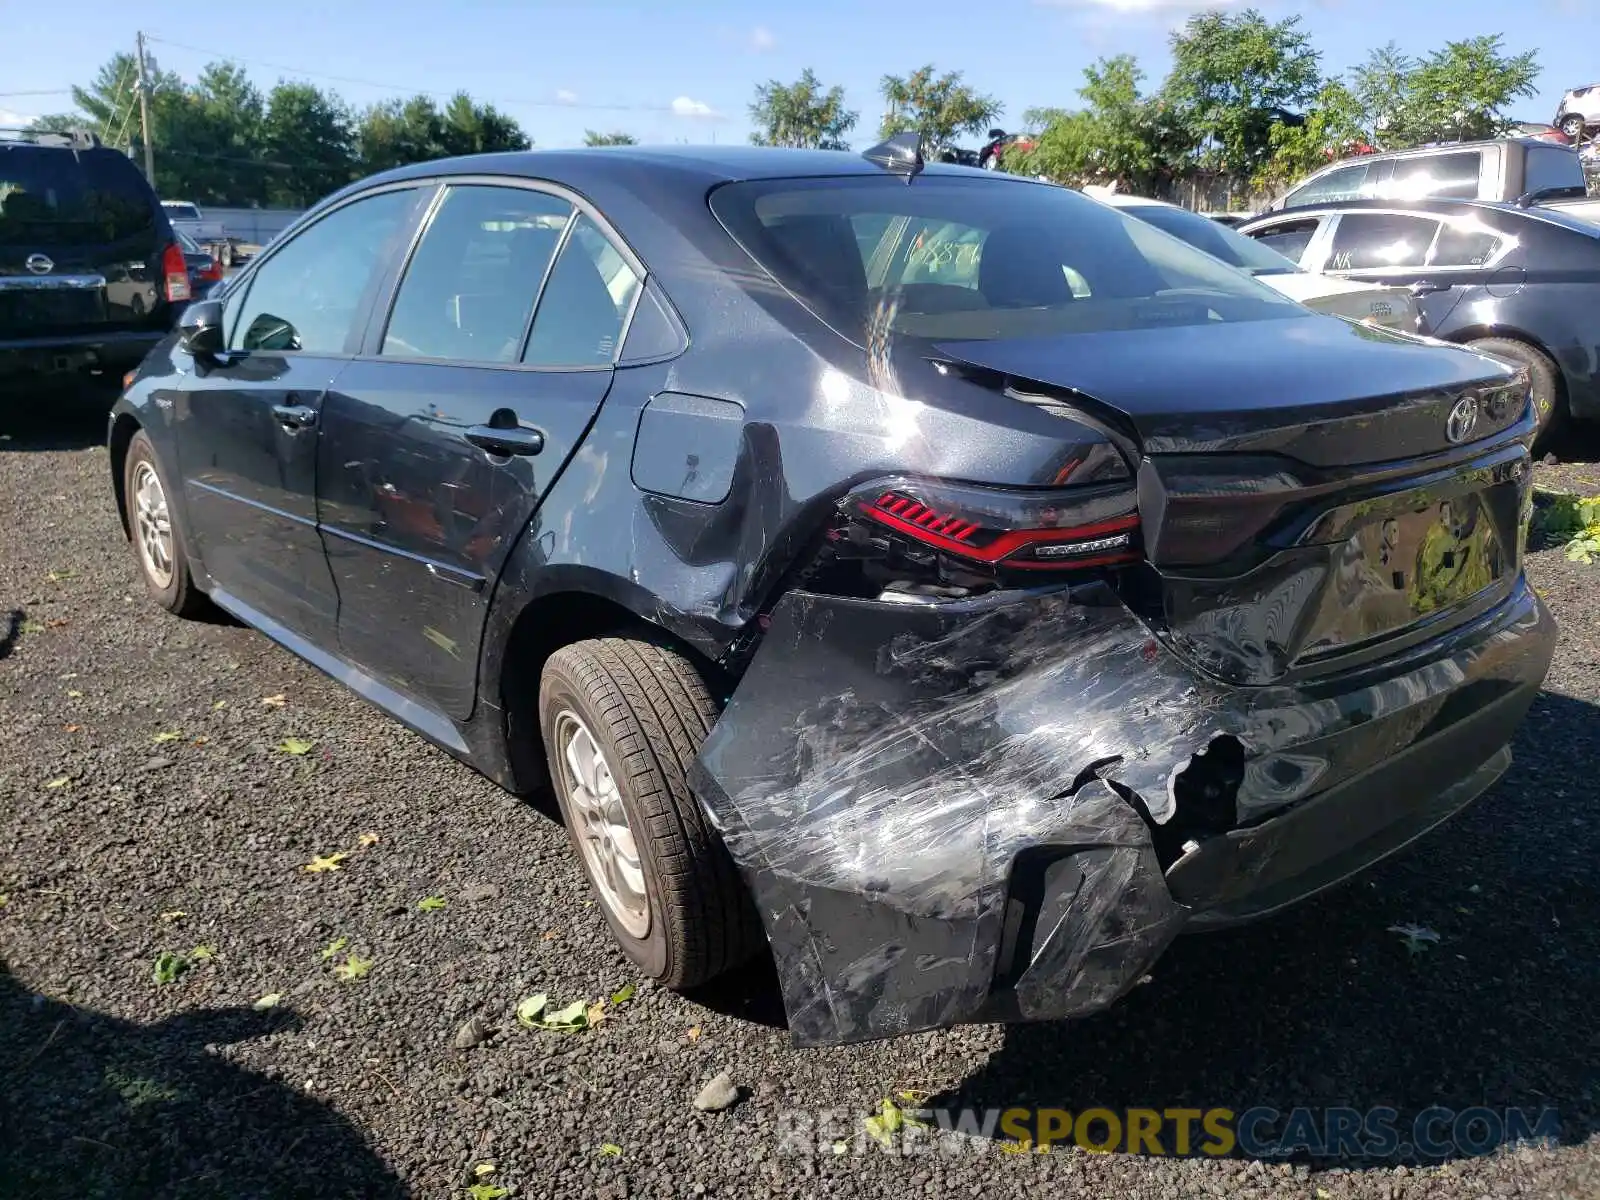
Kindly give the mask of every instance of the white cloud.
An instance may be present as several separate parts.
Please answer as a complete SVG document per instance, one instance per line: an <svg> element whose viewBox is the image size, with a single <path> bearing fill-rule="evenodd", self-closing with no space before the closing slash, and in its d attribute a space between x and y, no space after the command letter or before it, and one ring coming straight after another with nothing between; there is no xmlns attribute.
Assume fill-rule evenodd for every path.
<svg viewBox="0 0 1600 1200"><path fill-rule="evenodd" d="M556 93L556 100L563 104L574 104L578 101L579 97L577 93L566 89L559 89Z"/></svg>
<svg viewBox="0 0 1600 1200"><path fill-rule="evenodd" d="M748 43L751 50L758 53L763 53L773 50L777 44L777 39L770 29L764 26L756 26L749 34Z"/></svg>
<svg viewBox="0 0 1600 1200"><path fill-rule="evenodd" d="M18 128L26 126L37 118L33 115L19 113L8 109L0 108L0 128Z"/></svg>
<svg viewBox="0 0 1600 1200"><path fill-rule="evenodd" d="M715 118L720 115L709 105L701 101L693 99L687 96L679 96L672 101L671 108L674 115L682 117L705 119Z"/></svg>

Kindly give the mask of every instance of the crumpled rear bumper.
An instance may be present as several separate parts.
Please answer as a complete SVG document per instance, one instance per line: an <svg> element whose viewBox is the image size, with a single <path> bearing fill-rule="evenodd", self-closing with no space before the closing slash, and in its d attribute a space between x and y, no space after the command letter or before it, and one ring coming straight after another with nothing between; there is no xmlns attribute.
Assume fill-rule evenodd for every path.
<svg viewBox="0 0 1600 1200"><path fill-rule="evenodd" d="M955 605L912 606L789 593L774 611L770 629L698 760L690 780L750 884L773 950L796 1043L822 1045L878 1038L975 1020L1069 1018L1102 1009L1132 987L1184 926L1247 920L1333 883L1421 835L1488 787L1510 761L1506 744L1542 682L1554 648L1554 623L1524 581L1487 616L1375 669L1299 687L1229 688L1192 669L1160 643L1104 584ZM1199 793L1182 779L1198 754L1222 762L1229 747L1239 770L1207 773L1206 783L1233 791L1237 828L1194 839L1181 833Z"/></svg>

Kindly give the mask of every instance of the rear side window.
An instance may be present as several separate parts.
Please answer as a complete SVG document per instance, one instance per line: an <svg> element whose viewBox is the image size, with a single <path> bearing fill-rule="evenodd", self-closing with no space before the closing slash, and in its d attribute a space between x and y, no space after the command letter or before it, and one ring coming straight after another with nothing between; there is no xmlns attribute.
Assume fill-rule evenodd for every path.
<svg viewBox="0 0 1600 1200"><path fill-rule="evenodd" d="M1184 209L1154 204L1132 206L1124 210L1128 215L1152 225L1235 267L1255 275L1278 274L1294 271L1297 265L1274 250L1208 218Z"/></svg>
<svg viewBox="0 0 1600 1200"><path fill-rule="evenodd" d="M229 348L250 351L295 351L340 354L349 341L367 289L393 237L415 199L414 190L399 190L372 195L341 207L294 236L256 269L233 314Z"/></svg>
<svg viewBox="0 0 1600 1200"><path fill-rule="evenodd" d="M153 239L157 224L155 195L133 163L122 154L104 149L74 151L50 147L0 143L0 246L95 246L137 239Z"/></svg>
<svg viewBox="0 0 1600 1200"><path fill-rule="evenodd" d="M1525 191L1535 192L1547 189L1571 189L1573 195L1585 195L1586 181L1581 161L1574 151L1562 147L1541 145L1527 147Z"/></svg>
<svg viewBox="0 0 1600 1200"><path fill-rule="evenodd" d="M1181 241L1068 189L996 178L962 179L923 175L908 185L902 177L884 176L754 181L726 185L712 193L712 211L764 268L822 320L859 345L886 333L931 339L1005 339L1182 324L1298 317L1302 310L1236 270Z"/></svg>
<svg viewBox="0 0 1600 1200"><path fill-rule="evenodd" d="M523 362L536 365L581 367L609 364L615 360L625 325L641 281L618 250L587 216L578 216L561 251L539 303Z"/></svg>
<svg viewBox="0 0 1600 1200"><path fill-rule="evenodd" d="M1473 218L1462 218L1443 221L1428 260L1429 266L1452 267L1481 267L1491 262L1500 251L1504 236Z"/></svg>
<svg viewBox="0 0 1600 1200"><path fill-rule="evenodd" d="M1393 180L1384 191L1384 198L1405 200L1429 197L1472 199L1478 197L1480 171L1482 159L1480 151L1445 153L1395 161Z"/></svg>
<svg viewBox="0 0 1600 1200"><path fill-rule="evenodd" d="M381 349L382 355L497 363L517 361L536 299L572 209L567 201L531 190L488 186L456 186L449 189L423 235L401 282Z"/></svg>
<svg viewBox="0 0 1600 1200"><path fill-rule="evenodd" d="M1287 194L1285 205L1294 206L1362 199L1368 194L1365 190L1370 167L1368 163L1358 163L1335 169Z"/></svg>
<svg viewBox="0 0 1600 1200"><path fill-rule="evenodd" d="M1415 267L1422 266L1439 227L1438 220L1398 214L1376 213L1344 213L1334 231L1330 256L1326 269L1330 271L1349 271Z"/></svg>

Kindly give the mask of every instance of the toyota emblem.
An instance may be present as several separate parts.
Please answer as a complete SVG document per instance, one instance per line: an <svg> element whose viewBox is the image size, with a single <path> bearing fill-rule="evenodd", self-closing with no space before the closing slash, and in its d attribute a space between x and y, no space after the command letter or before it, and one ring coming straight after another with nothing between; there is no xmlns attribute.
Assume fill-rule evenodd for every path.
<svg viewBox="0 0 1600 1200"><path fill-rule="evenodd" d="M55 264L49 257L41 253L33 253L26 258L24 264L27 270L34 274L39 275L47 274L53 270Z"/></svg>
<svg viewBox="0 0 1600 1200"><path fill-rule="evenodd" d="M1478 423L1479 409L1477 398L1469 395L1458 400L1450 412L1446 425L1446 434L1449 441L1454 444L1459 444L1471 439Z"/></svg>

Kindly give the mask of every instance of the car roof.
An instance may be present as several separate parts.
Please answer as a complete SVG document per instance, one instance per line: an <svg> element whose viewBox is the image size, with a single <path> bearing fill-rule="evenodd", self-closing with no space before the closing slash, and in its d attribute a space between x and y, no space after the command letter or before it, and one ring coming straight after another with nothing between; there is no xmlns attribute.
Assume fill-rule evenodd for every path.
<svg viewBox="0 0 1600 1200"><path fill-rule="evenodd" d="M357 186L442 175L481 174L548 179L581 188L587 180L624 183L642 176L672 177L687 184L709 186L734 181L788 178L889 175L887 169L853 152L746 146L678 146L589 146L581 149L519 151L441 159L405 166L364 180ZM928 177L953 176L1033 182L975 168L928 161L921 174Z"/></svg>

